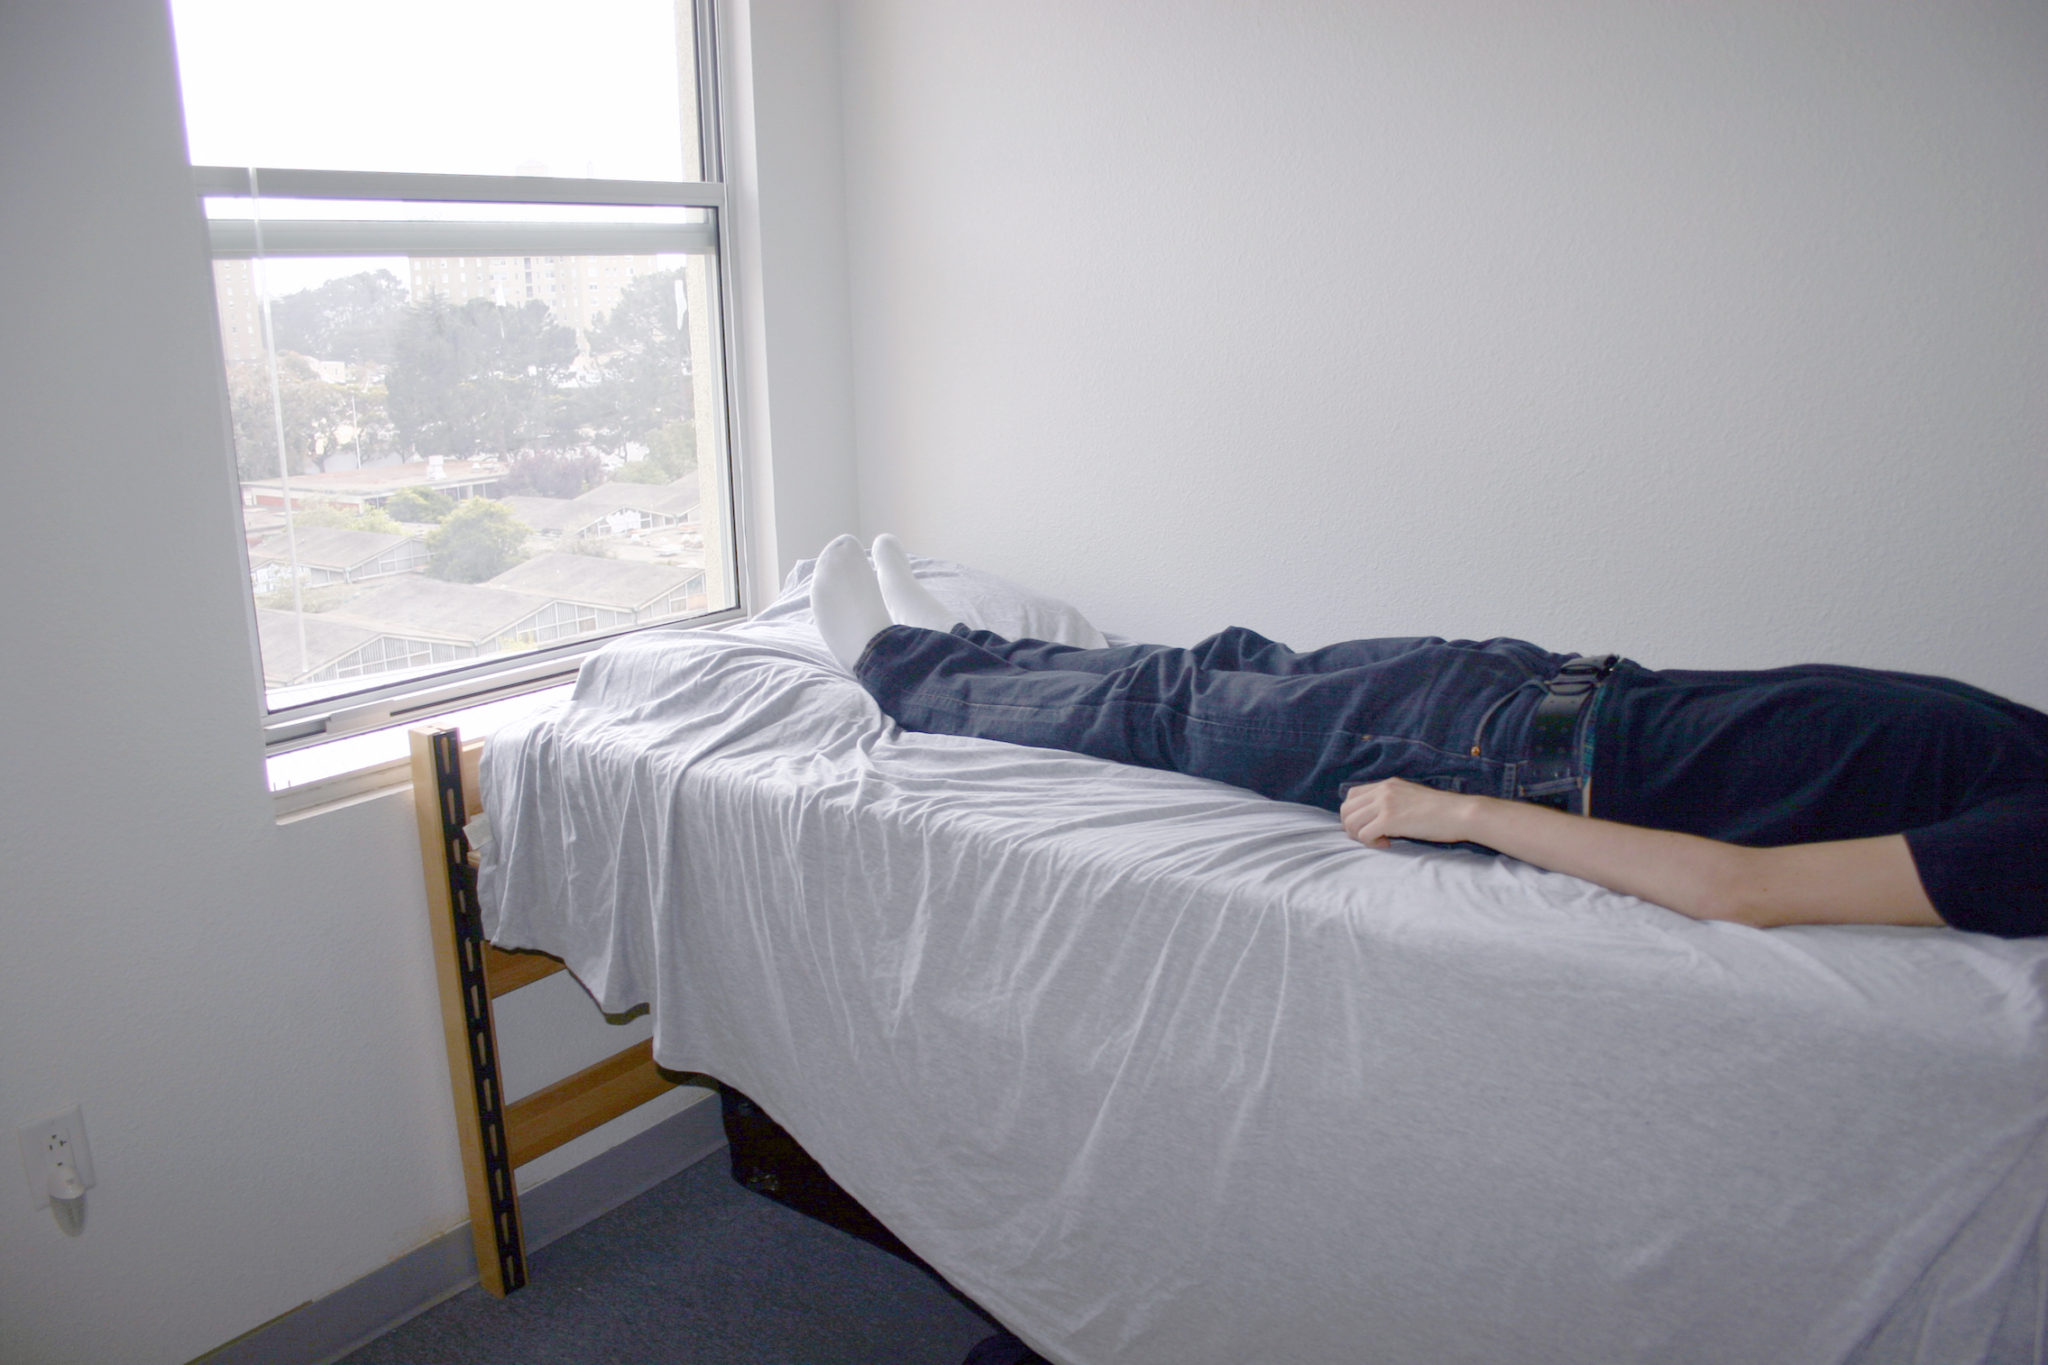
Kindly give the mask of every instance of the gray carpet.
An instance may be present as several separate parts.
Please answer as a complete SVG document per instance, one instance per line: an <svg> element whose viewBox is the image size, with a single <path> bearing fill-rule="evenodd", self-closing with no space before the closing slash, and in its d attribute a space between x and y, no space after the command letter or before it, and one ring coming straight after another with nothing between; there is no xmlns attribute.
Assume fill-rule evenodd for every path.
<svg viewBox="0 0 2048 1365"><path fill-rule="evenodd" d="M631 1202L533 1254L528 1286L500 1301L475 1288L437 1306L345 1357L346 1365L739 1365L958 1365L970 1349L995 1329L934 1280L899 1259L733 1184L721 1150Z"/></svg>

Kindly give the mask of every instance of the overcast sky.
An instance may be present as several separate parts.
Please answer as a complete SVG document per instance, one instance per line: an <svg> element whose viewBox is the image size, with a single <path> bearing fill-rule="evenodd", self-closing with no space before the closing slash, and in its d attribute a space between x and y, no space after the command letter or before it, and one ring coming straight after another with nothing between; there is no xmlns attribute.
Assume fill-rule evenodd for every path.
<svg viewBox="0 0 2048 1365"><path fill-rule="evenodd" d="M627 179L695 179L682 154L675 0L429 0L172 0L189 149L193 164L488 174L547 174ZM271 262L274 294L363 268L363 263ZM383 263L404 277L404 262Z"/></svg>

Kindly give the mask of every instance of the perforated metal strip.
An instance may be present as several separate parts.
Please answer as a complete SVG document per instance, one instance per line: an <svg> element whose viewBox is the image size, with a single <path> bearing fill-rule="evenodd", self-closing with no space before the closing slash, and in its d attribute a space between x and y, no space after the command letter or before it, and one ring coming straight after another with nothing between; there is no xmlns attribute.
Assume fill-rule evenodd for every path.
<svg viewBox="0 0 2048 1365"><path fill-rule="evenodd" d="M491 1209L492 1232L504 1287L508 1293L525 1285L527 1277L518 1207L505 1126L503 1093L497 1070L490 1000L483 965L484 945L475 869L469 865L469 843L462 829L467 819L461 773L459 732L445 731L432 735L435 775L470 1065Z"/></svg>

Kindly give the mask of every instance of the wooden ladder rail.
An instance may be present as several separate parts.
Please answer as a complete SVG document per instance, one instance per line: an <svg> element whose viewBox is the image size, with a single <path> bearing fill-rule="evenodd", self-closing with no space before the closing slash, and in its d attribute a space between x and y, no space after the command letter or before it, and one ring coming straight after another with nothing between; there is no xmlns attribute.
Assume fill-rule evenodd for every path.
<svg viewBox="0 0 2048 1365"><path fill-rule="evenodd" d="M476 776L483 741L464 744L454 727L424 726L410 731L412 784L456 1120L480 1284L500 1298L524 1285L528 1276L515 1169L665 1092L679 1082L654 1065L651 1042L642 1041L514 1103L504 1101L492 1003L496 998L565 969L563 962L540 953L500 951L483 938L475 858L463 827L481 808Z"/></svg>

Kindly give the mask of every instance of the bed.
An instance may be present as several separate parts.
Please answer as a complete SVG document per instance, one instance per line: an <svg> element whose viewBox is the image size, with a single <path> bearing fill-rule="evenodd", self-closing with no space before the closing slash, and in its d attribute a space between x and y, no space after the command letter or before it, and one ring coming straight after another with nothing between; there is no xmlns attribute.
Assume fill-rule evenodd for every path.
<svg viewBox="0 0 2048 1365"><path fill-rule="evenodd" d="M499 945L561 958L608 1012L649 1005L655 1030L647 1065L714 1076L753 1097L908 1247L1047 1358L1067 1365L1310 1362L2041 1362L2048 1329L2048 944L1884 927L1758 930L1702 923L1507 859L1418 847L1373 852L1344 839L1333 816L1185 776L894 727L827 656L809 621L807 563L768 610L732 630L640 632L593 656L567 705L496 733L483 755L476 888L481 930ZM1000 632L1090 643L1102 638L1071 608L954 564L916 561L926 586Z"/></svg>

